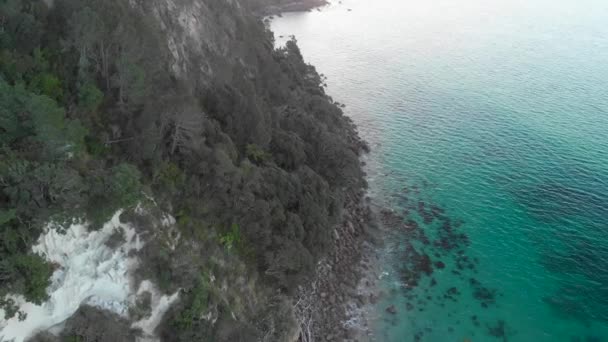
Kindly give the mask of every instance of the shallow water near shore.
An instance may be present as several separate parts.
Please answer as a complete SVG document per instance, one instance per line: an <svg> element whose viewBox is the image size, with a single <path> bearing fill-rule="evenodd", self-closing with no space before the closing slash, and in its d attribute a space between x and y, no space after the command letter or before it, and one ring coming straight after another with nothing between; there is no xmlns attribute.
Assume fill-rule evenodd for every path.
<svg viewBox="0 0 608 342"><path fill-rule="evenodd" d="M381 292L372 319L376 341L608 341L608 24L608 2L597 0L495 0L426 0L341 0L318 12L285 14L271 23L276 37L295 34L305 59L327 77L328 93L342 104L374 151L368 156L370 189L375 202L393 210L380 215L388 230L383 254Z"/></svg>

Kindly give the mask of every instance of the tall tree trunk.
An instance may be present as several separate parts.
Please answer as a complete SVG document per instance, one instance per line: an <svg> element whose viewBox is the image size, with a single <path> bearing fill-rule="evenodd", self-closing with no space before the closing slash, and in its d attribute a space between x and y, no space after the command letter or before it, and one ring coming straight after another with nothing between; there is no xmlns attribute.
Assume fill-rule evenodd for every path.
<svg viewBox="0 0 608 342"><path fill-rule="evenodd" d="M106 82L106 90L109 91L110 89L109 69L108 64L108 58L107 53L108 55L107 49L104 42L102 40L101 42L101 47L102 71L102 75Z"/></svg>

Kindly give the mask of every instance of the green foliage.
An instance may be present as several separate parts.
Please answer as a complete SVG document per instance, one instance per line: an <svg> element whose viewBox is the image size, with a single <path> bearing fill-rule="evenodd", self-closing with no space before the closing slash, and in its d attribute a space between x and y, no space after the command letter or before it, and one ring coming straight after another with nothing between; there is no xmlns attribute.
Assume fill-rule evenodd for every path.
<svg viewBox="0 0 608 342"><path fill-rule="evenodd" d="M89 154L94 158L102 158L105 154L109 152L110 150L107 145L101 142L98 138L90 136L86 136L85 139L86 149L88 153Z"/></svg>
<svg viewBox="0 0 608 342"><path fill-rule="evenodd" d="M30 131L24 124L24 118L21 116L23 105L26 99L26 95L25 90L21 87L16 88L11 86L1 78L0 79L0 144L10 144L17 140L32 133Z"/></svg>
<svg viewBox="0 0 608 342"><path fill-rule="evenodd" d="M70 120L66 125L64 130L65 138L67 143L66 148L69 153L68 155L70 158L80 154L86 150L85 138L88 134L87 128L82 125L80 121L76 120Z"/></svg>
<svg viewBox="0 0 608 342"><path fill-rule="evenodd" d="M83 132L78 122L70 122L66 125L64 111L58 107L55 101L48 97L35 95L29 97L26 101L24 108L25 112L29 114L29 123L34 133L34 139L42 145L45 153L49 156L56 157L80 150L84 144L84 140L76 141L69 140L73 132ZM77 134L76 138L79 138Z"/></svg>
<svg viewBox="0 0 608 342"><path fill-rule="evenodd" d="M241 246L243 242L241 238L240 230L238 224L232 224L230 231L224 234L220 235L219 242L228 250L232 250L233 248Z"/></svg>
<svg viewBox="0 0 608 342"><path fill-rule="evenodd" d="M0 52L0 71L3 77L6 81L13 82L16 80L20 79L20 74L18 68L18 60L15 56L14 52L9 50L1 49Z"/></svg>
<svg viewBox="0 0 608 342"><path fill-rule="evenodd" d="M78 90L78 103L79 107L86 111L91 112L96 112L103 101L104 95L102 91L92 82L86 82L80 86Z"/></svg>
<svg viewBox="0 0 608 342"><path fill-rule="evenodd" d="M181 329L190 329L196 321L201 319L202 315L207 308L210 300L208 275L203 274L199 277L197 286L191 291L190 296L191 300L186 308L181 311L174 320L172 323Z"/></svg>
<svg viewBox="0 0 608 342"><path fill-rule="evenodd" d="M51 284L49 278L52 274L52 270L49 264L40 256L33 254L26 255L20 255L15 258L14 262L15 270L20 274L23 279L23 288L20 292L24 295L26 300L39 305L49 297L46 292L46 288Z"/></svg>
<svg viewBox="0 0 608 342"><path fill-rule="evenodd" d="M19 314L19 318L21 322L22 321L26 318L25 314L19 311L19 306L16 305L14 300L11 298L5 298L4 296L0 296L0 309L3 309L5 313L4 315L4 319L7 320L12 318L17 314Z"/></svg>
<svg viewBox="0 0 608 342"><path fill-rule="evenodd" d="M248 144L246 147L246 156L253 162L257 164L262 164L270 160L271 159L271 155L269 154L257 145L253 144Z"/></svg>
<svg viewBox="0 0 608 342"><path fill-rule="evenodd" d="M63 97L63 93L62 82L55 76L49 73L39 73L30 81L29 85L29 89L34 93L48 96L48 97L57 101L61 101Z"/></svg>
<svg viewBox="0 0 608 342"><path fill-rule="evenodd" d="M33 131L36 140L43 145L45 145L46 151L51 153L54 156L68 148L64 133L65 121L65 115L62 109L57 106L56 102L45 96L38 96L34 95L26 98L23 108L24 112L28 114L27 120Z"/></svg>
<svg viewBox="0 0 608 342"><path fill-rule="evenodd" d="M5 210L0 209L0 227L5 224L10 222L11 221L16 218L16 211L15 209L11 209Z"/></svg>
<svg viewBox="0 0 608 342"><path fill-rule="evenodd" d="M84 342L85 340L81 336L77 335L70 335L65 338L63 342Z"/></svg>
<svg viewBox="0 0 608 342"><path fill-rule="evenodd" d="M0 2L0 18L2 18L2 28L0 31L0 47L3 49L15 49L19 51L29 51L37 47L43 34L43 29L42 24L36 19L35 6L27 6L29 1L21 0L5 0Z"/></svg>
<svg viewBox="0 0 608 342"><path fill-rule="evenodd" d="M128 207L134 205L141 196L141 185L140 181L141 175L136 167L126 163L122 163L102 173L94 179L91 185L91 196L100 198L112 202L114 207Z"/></svg>
<svg viewBox="0 0 608 342"><path fill-rule="evenodd" d="M18 254L11 254L7 259L0 261L0 283L3 287L0 290L0 308L5 309L5 318L12 318L15 314L19 314L20 321L25 317L13 300L5 297L8 293L19 293L23 295L27 301L40 304L48 298L46 290L50 283L49 277L51 276L52 270L49 264L38 255L32 254Z"/></svg>
<svg viewBox="0 0 608 342"><path fill-rule="evenodd" d="M182 208L177 212L175 216L177 221L178 226L184 228L191 224L192 222L192 218L187 209Z"/></svg>
<svg viewBox="0 0 608 342"><path fill-rule="evenodd" d="M77 121L66 120L64 112L53 99L44 95L37 95L26 90L22 83L12 87L0 78L0 131L4 131L0 143L11 144L22 138L29 137L41 146L40 159L59 158L65 158L84 149L84 138L88 131Z"/></svg>
<svg viewBox="0 0 608 342"><path fill-rule="evenodd" d="M88 217L94 227L98 227L109 219L117 210L134 206L141 197L142 193L141 175L139 171L135 166L126 163L122 163L104 172L100 175L95 177L90 185L90 195L91 199L87 211Z"/></svg>
<svg viewBox="0 0 608 342"><path fill-rule="evenodd" d="M155 32L141 16L134 15L133 10L125 3L114 0L99 2L87 0L71 3L74 12L64 14L67 18L67 30L66 45L74 49L78 53L79 79L84 80L95 79L99 76L103 81L105 94L105 98L112 97L121 108L129 110L142 105L149 88L148 80L146 76L148 72L158 67L159 63L154 63L154 68L147 68L143 65L150 60L156 61L158 49L153 56L149 54L148 48L157 37ZM81 102L95 104L100 97L87 88L81 90ZM94 105L84 105L90 109Z"/></svg>
<svg viewBox="0 0 608 342"><path fill-rule="evenodd" d="M0 188L8 200L8 208L15 208L17 215L24 221L38 218L42 220L49 217L78 207L83 200L86 188L82 178L72 169L60 163L32 162L6 154L6 160L0 162L0 177L4 184Z"/></svg>
<svg viewBox="0 0 608 342"><path fill-rule="evenodd" d="M161 191L174 195L184 186L186 179L184 172L174 163L168 161L162 163L158 168L153 178L153 183L161 188Z"/></svg>
<svg viewBox="0 0 608 342"><path fill-rule="evenodd" d="M138 200L141 196L141 182L140 184L141 175L138 169L133 165L125 163L121 163L111 169L110 178L105 183L107 184L108 188L107 194L114 200L119 207L129 207L135 205Z"/></svg>

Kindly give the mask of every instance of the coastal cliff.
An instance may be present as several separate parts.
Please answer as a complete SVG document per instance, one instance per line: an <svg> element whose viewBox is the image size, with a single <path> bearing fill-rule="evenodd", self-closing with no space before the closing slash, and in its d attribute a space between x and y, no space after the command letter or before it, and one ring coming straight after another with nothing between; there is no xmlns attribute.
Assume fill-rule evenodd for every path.
<svg viewBox="0 0 608 342"><path fill-rule="evenodd" d="M315 67L305 64L295 41L275 50L273 36L244 0L132 0L58 0L46 2L15 0L1 4L0 115L0 223L2 230L0 253L0 305L5 321L0 323L0 341L16 320L30 324L31 335L18 337L24 340L124 341L158 339L164 341L293 341L314 334L337 339L345 331L338 326L348 313L341 307L351 295L329 296L327 292L342 289L327 281L340 278L361 259L359 248L368 234L365 224L370 214L363 203L365 181L359 158L368 148L359 138L353 124L325 92ZM26 316L33 306L43 311L74 266L40 252L54 231L77 230L74 239L90 239L96 233L101 264L112 250L139 242L123 253L130 262L123 309L111 311L95 301L99 294L93 291L67 320L42 331ZM331 302L330 310L323 313L326 327L301 309L302 298L318 304ZM318 280L321 266L340 269L341 274L324 271L323 292L307 290ZM355 296L356 272L341 281Z"/></svg>

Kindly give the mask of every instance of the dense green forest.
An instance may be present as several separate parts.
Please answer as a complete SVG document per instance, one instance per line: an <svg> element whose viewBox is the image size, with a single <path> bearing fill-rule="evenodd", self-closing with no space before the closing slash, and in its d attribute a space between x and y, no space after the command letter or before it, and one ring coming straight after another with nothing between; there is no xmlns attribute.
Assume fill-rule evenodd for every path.
<svg viewBox="0 0 608 342"><path fill-rule="evenodd" d="M186 288L184 298L170 319L180 332L171 335L171 340L191 340L206 330L194 319L201 306L212 299L205 289L205 271L217 257L232 258L245 265L243 274L257 274L268 291L288 294L312 272L316 262L329 249L331 227L339 221L345 197L365 187L357 155L365 149L348 119L323 91L321 79L312 66L305 64L294 40L281 49L273 49L273 38L261 22L235 3L200 0L211 15L231 24L224 53L232 58L223 58L220 49L204 48L205 54L191 52L187 58L188 65L206 65L210 72L175 73L175 54L167 38L179 29L165 26L150 12L154 5L118 0L0 0L0 298L9 293L21 294L34 303L44 302L53 266L29 251L45 226L51 221L58 226L80 220L89 222L94 230L120 208L131 208L145 198L154 198L162 208L176 217L182 235L204 247L191 263L175 265L180 256L152 246L147 251L148 271L164 290ZM0 306L11 316L20 313L12 301L0 299Z"/></svg>
<svg viewBox="0 0 608 342"><path fill-rule="evenodd" d="M0 283L0 295L8 293L21 293L30 301L38 303L44 300L51 269L39 256L29 253L29 248L47 222L66 223L70 220L87 219L101 224L117 209L135 204L139 195L141 175L136 166L124 160L111 160L107 146L97 134L104 124L100 114L105 106L131 106L136 102L135 98L144 94L143 75L134 58L123 51L118 57L124 65L124 71L116 64L111 68L96 60L95 41L108 32L102 32L102 22L95 23L95 13L78 2L66 5L66 17L55 11L51 12L43 2L9 0L1 2L0 13L0 162ZM10 301L2 301L3 305L9 315L15 314L15 309ZM98 72L107 67L108 73Z"/></svg>

